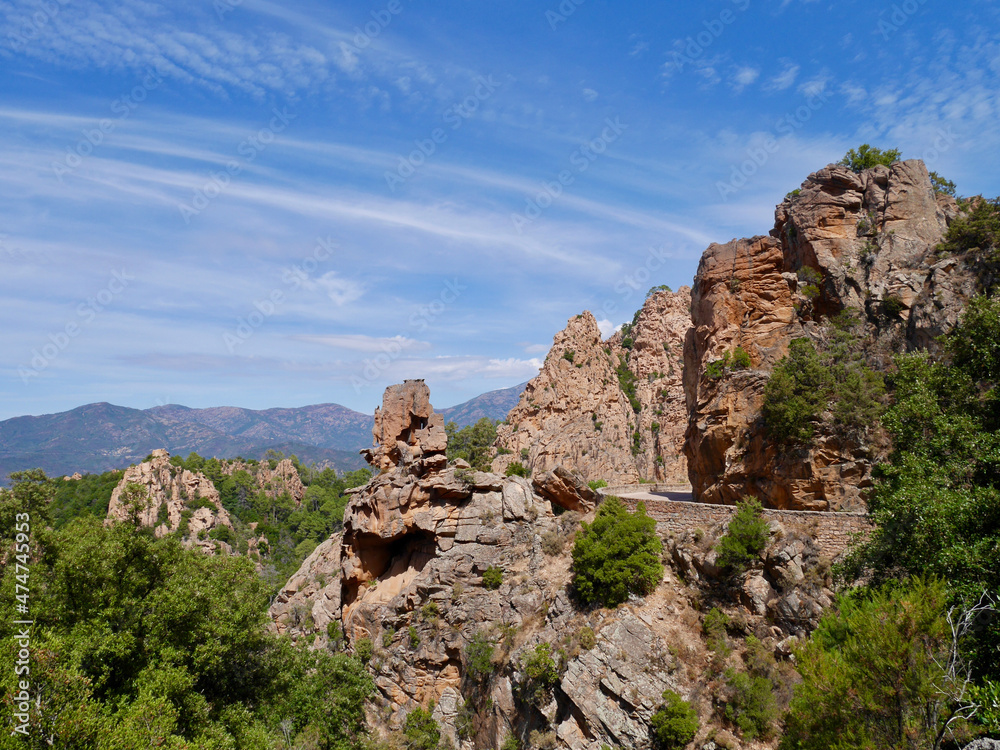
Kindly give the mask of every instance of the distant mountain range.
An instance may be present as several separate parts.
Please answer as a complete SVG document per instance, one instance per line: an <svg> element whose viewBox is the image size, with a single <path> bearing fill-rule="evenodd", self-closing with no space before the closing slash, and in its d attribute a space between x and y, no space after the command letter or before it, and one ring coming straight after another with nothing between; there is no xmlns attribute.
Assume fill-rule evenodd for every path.
<svg viewBox="0 0 1000 750"><path fill-rule="evenodd" d="M138 463L155 448L165 448L172 453L185 456L192 451L204 456L260 458L269 448L296 455L304 462L331 465L340 471L357 469L365 465L357 451L372 444L373 417L336 404L257 410L229 407L194 409L177 405L159 406L144 410L98 403L51 415L17 417L0 422L0 485L12 471L41 467L52 477L79 473L97 473ZM483 418L504 419L524 391L525 384L486 393L441 412L461 427Z"/></svg>

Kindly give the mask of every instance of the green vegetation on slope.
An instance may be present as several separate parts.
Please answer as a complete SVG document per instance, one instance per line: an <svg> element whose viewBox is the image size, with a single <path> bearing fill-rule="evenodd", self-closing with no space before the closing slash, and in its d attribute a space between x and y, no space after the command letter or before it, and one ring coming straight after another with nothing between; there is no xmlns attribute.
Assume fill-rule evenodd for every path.
<svg viewBox="0 0 1000 750"><path fill-rule="evenodd" d="M56 489L41 471L14 474L12 490L0 490L0 520L10 529L18 513L30 514L30 544L21 559L15 556L14 538L4 540L5 567L0 585L0 642L5 665L16 661L13 621L24 617L15 612L16 562L30 565L30 613L34 620L30 653L31 704L26 738L0 732L0 748L87 748L128 749L142 747L266 749L305 746L342 749L358 747L364 733L363 708L374 686L359 662L351 657L297 648L267 631L268 589L247 558L208 555L183 547L174 535L156 540L148 530L127 522L108 526L88 515L51 530L47 504ZM0 672L0 687L7 696L16 693L13 669Z"/></svg>

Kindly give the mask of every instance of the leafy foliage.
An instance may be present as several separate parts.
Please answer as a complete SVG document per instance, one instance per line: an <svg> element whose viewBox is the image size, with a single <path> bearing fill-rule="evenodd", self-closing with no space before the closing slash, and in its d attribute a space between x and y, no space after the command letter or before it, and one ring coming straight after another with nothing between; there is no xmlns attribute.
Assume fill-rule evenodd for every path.
<svg viewBox="0 0 1000 750"><path fill-rule="evenodd" d="M744 673L731 668L726 670L727 698L725 709L725 717L738 726L743 737L749 741L759 737L767 738L773 734L779 713L771 682L766 676Z"/></svg>
<svg viewBox="0 0 1000 750"><path fill-rule="evenodd" d="M184 548L174 535L155 540L150 530L128 522L105 527L100 519L88 516L71 521L58 530L48 530L48 503L54 489L41 471L13 475L14 487L0 493L0 519L30 511L32 518L32 610L36 624L32 639L31 676L40 703L31 709L30 739L24 744L0 735L0 747L193 747L260 748L276 746L282 734L303 739L310 736L318 748L355 748L364 733L363 707L374 686L357 661L346 656L307 651L267 632L268 588L247 558L212 556ZM13 645L15 566L8 565L0 583L0 649ZM0 689L7 695L13 688L13 670L0 673Z"/></svg>
<svg viewBox="0 0 1000 750"><path fill-rule="evenodd" d="M484 588L491 590L499 589L503 582L503 571L501 568L494 566L490 566L483 572L482 581Z"/></svg>
<svg viewBox="0 0 1000 750"><path fill-rule="evenodd" d="M484 417L472 425L467 426L459 430L454 422L449 422L445 427L448 438L447 456L450 462L461 458L468 462L474 470L483 471L489 471L492 459L492 446L496 439L497 422Z"/></svg>
<svg viewBox="0 0 1000 750"><path fill-rule="evenodd" d="M668 690L663 693L664 704L651 716L651 725L654 739L657 747L663 750L677 750L684 747L693 740L700 726L696 711L688 702L683 700L676 692Z"/></svg>
<svg viewBox="0 0 1000 750"><path fill-rule="evenodd" d="M402 730L409 750L437 750L441 740L441 733L437 722L432 716L433 702L429 710L418 708L414 709L407 716Z"/></svg>
<svg viewBox="0 0 1000 750"><path fill-rule="evenodd" d="M493 663L494 643L483 633L477 633L469 644L466 650L466 664L469 675L475 681L480 681L488 677L494 672L495 667Z"/></svg>
<svg viewBox="0 0 1000 750"><path fill-rule="evenodd" d="M515 461L509 464L505 473L507 477L514 476L518 476L526 478L530 478L531 474L529 469L527 469L521 462Z"/></svg>
<svg viewBox="0 0 1000 750"><path fill-rule="evenodd" d="M738 509L728 525L726 533L718 541L716 546L718 566L738 574L749 568L754 560L758 558L766 547L769 535L769 526L763 515L760 502L754 498L749 498L738 504Z"/></svg>
<svg viewBox="0 0 1000 750"><path fill-rule="evenodd" d="M960 201L961 210L958 216L950 224L943 240L937 249L939 253L956 254L971 253L970 259L980 278L980 283L984 291L992 293L1000 275L1000 198L988 199L978 196L966 201Z"/></svg>
<svg viewBox="0 0 1000 750"><path fill-rule="evenodd" d="M935 171L931 171L929 174L932 186L935 192L951 196L955 196L956 192L956 186L954 182L943 177Z"/></svg>
<svg viewBox="0 0 1000 750"><path fill-rule="evenodd" d="M730 618L720 609L714 607L705 615L702 626L702 630L706 637L706 643L711 650L723 658L729 655L730 649L726 639L727 628L730 624Z"/></svg>
<svg viewBox="0 0 1000 750"><path fill-rule="evenodd" d="M662 579L663 569L660 560L662 544L656 533L656 522L646 514L645 506L640 502L635 513L630 513L618 497L609 496L602 503L592 524L582 524L582 529L577 535L572 553L573 561L573 585L576 595L582 603L587 605L598 604L614 607L626 601L631 594L649 594Z"/></svg>
<svg viewBox="0 0 1000 750"><path fill-rule="evenodd" d="M642 408L641 402L638 397L636 389L636 383L637 379L634 373L629 369L627 364L623 361L618 364L616 371L620 386L622 391L628 400L634 412L639 413Z"/></svg>
<svg viewBox="0 0 1000 750"><path fill-rule="evenodd" d="M91 515L102 519L106 517L112 493L124 474L124 471L110 471L102 474L85 474L80 480L60 481L54 482L51 513L54 527L59 529L74 518L85 515Z"/></svg>
<svg viewBox="0 0 1000 750"><path fill-rule="evenodd" d="M804 682L797 687L788 714L782 748L802 750L836 747L938 748L956 704L947 696L954 685L944 669L951 641L947 618L947 587L939 580L915 579L900 590L890 585L873 591L850 593L840 598L834 611L825 615L809 642L797 653L798 667Z"/></svg>
<svg viewBox="0 0 1000 750"><path fill-rule="evenodd" d="M782 443L809 443L824 412L829 411L832 417L832 427L848 435L866 435L876 423L883 409L885 386L882 376L867 366L854 333L858 321L846 317L834 321L822 350L818 351L810 339L796 339L790 343L789 354L776 365L765 388L762 415L769 438Z"/></svg>
<svg viewBox="0 0 1000 750"><path fill-rule="evenodd" d="M889 166L900 159L902 153L897 149L889 149L883 150L866 143L855 149L850 149L839 164L847 166L853 171L857 173L880 165Z"/></svg>

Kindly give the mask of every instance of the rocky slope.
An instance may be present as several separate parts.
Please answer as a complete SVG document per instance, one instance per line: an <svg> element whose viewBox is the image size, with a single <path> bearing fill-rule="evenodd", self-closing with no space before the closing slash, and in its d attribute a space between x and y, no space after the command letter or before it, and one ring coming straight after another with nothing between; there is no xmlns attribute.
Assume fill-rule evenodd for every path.
<svg viewBox="0 0 1000 750"><path fill-rule="evenodd" d="M503 474L511 462L519 461L535 474L561 466L589 480L603 479L609 482L686 481L686 463L681 449L687 420L683 397L682 368L683 341L689 325L690 290L685 286L675 293L663 290L652 292L628 329L604 342L591 312L575 316L555 338L540 374L528 383L519 403L498 430L498 454L492 470Z"/></svg>
<svg viewBox="0 0 1000 750"><path fill-rule="evenodd" d="M701 260L692 293L692 327L685 345L685 390L690 416L685 447L690 478L697 497L704 502L733 502L750 493L775 507L816 510L861 508L877 446L822 430L809 448L791 451L766 441L759 420L764 388L774 364L787 353L790 340L806 336L820 343L828 334L829 318L844 310L854 310L863 323L863 345L870 364L885 368L894 352L933 344L933 339L952 326L976 286L974 277L957 259L938 260L933 251L957 211L954 199L935 193L923 162L909 161L856 173L834 164L809 176L798 191L778 206L772 234L708 247ZM734 352L740 346L750 357L750 367L716 376L706 373L706 366Z"/></svg>
<svg viewBox="0 0 1000 750"><path fill-rule="evenodd" d="M141 525L154 528L156 536L161 537L185 527L188 542L212 553L222 543L208 538L208 534L221 525L233 530L228 512L222 507L216 487L202 474L182 469L170 463L170 455L166 450L158 449L153 451L150 460L128 468L112 494L107 517L120 522L136 515Z"/></svg>
<svg viewBox="0 0 1000 750"><path fill-rule="evenodd" d="M258 487L273 499L283 494L288 494L298 507L305 495L306 489L296 468L290 459L283 459L278 461L272 470L269 461L262 461L254 466L240 460L223 461L221 470L224 475L231 475L237 471L245 471L255 478Z"/></svg>
<svg viewBox="0 0 1000 750"><path fill-rule="evenodd" d="M344 532L319 546L280 592L271 609L275 629L311 643L314 648L348 648L367 659L379 691L371 722L384 731L400 726L411 709L431 706L445 736L463 750L500 747L511 733L525 746L598 750L604 746L650 748L649 722L664 690L675 690L696 706L703 720L697 747L713 738L737 745L716 710L726 666L741 669L740 650L712 657L701 637L703 598L718 595L712 541L719 528L667 540L665 558L672 563L655 593L612 610L582 610L573 605L568 589L571 578L569 548L582 516L553 506L551 498L587 510L589 494L561 467L542 476L562 478L562 493L541 494L525 479L472 471L462 462L447 463L440 416L433 412L422 380L389 388L375 422L376 443L367 458L382 472L354 494L345 515ZM732 592L732 602L715 599L745 631L758 634L768 650L787 655L789 634L807 632L829 599L823 565L806 531L775 528L766 558ZM549 690L535 691L524 666L540 644L549 644L560 674ZM470 646L476 639L492 643L489 666L470 667Z"/></svg>

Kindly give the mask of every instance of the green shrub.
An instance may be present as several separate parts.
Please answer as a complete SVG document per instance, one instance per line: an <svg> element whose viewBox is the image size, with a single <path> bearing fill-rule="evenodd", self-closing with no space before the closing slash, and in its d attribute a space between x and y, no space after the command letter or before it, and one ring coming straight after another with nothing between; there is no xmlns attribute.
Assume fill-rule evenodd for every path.
<svg viewBox="0 0 1000 750"><path fill-rule="evenodd" d="M334 620L327 624L327 635L331 648L336 651L339 651L344 639L344 635L340 623Z"/></svg>
<svg viewBox="0 0 1000 750"><path fill-rule="evenodd" d="M520 462L515 461L509 464L506 470L505 475L509 477L513 476L517 476L526 478L530 478L530 471Z"/></svg>
<svg viewBox="0 0 1000 750"><path fill-rule="evenodd" d="M528 655L522 665L525 674L529 680L544 688L548 688L556 684L559 680L559 669L552 655L552 645L548 643L539 643Z"/></svg>
<svg viewBox="0 0 1000 750"><path fill-rule="evenodd" d="M726 631L731 621L727 614L721 610L713 607L704 617L702 628L708 648L723 658L729 655L730 649L726 637Z"/></svg>
<svg viewBox="0 0 1000 750"><path fill-rule="evenodd" d="M779 713L771 681L763 676L753 676L729 668L726 672L727 696L725 711L726 718L737 726L745 739L767 738L773 735Z"/></svg>
<svg viewBox="0 0 1000 750"><path fill-rule="evenodd" d="M753 365L749 355L741 346L737 346L733 352L732 361L732 367L736 370L748 369Z"/></svg>
<svg viewBox="0 0 1000 750"><path fill-rule="evenodd" d="M367 664L371 659L374 654L374 647L370 638L366 637L362 637L356 641L354 651L356 656L363 664Z"/></svg>
<svg viewBox="0 0 1000 750"><path fill-rule="evenodd" d="M955 197L956 191L956 186L954 182L946 179L933 170L929 174L933 188L935 192Z"/></svg>
<svg viewBox="0 0 1000 750"><path fill-rule="evenodd" d="M588 626L584 626L577 633L578 640L581 648L585 650L592 650L596 645L596 635L593 629Z"/></svg>
<svg viewBox="0 0 1000 750"><path fill-rule="evenodd" d="M662 544L656 533L656 522L646 514L645 506L640 502L635 513L629 513L619 498L609 495L601 505L592 524L584 524L577 535L573 550L573 586L576 596L585 605L601 604L613 607L625 602L631 594L649 594L662 579L663 569L660 559Z"/></svg>
<svg viewBox="0 0 1000 750"><path fill-rule="evenodd" d="M830 371L821 361L811 340L802 338L791 341L789 348L789 354L776 365L765 388L762 412L768 436L779 442L808 442L812 437L814 430L813 422L817 421L829 400L833 384Z"/></svg>
<svg viewBox="0 0 1000 750"><path fill-rule="evenodd" d="M482 579L483 587L489 590L495 590L500 588L503 582L503 571L500 567L490 566L483 572Z"/></svg>
<svg viewBox="0 0 1000 750"><path fill-rule="evenodd" d="M628 400L634 412L640 413L642 406L636 391L636 376L628 367L626 363L622 362L616 367L616 372L621 390Z"/></svg>
<svg viewBox="0 0 1000 750"><path fill-rule="evenodd" d="M797 278L801 281L807 284L818 285L822 283L823 275L821 271L811 266L802 266L797 273Z"/></svg>
<svg viewBox="0 0 1000 750"><path fill-rule="evenodd" d="M450 462L460 458L467 461L474 470L489 471L492 459L492 448L497 436L497 422L484 417L472 425L467 426L459 430L454 422L449 422L445 427L448 439L447 450L447 457Z"/></svg>
<svg viewBox="0 0 1000 750"><path fill-rule="evenodd" d="M900 160L901 152L897 149L890 149L884 150L863 143L857 150L850 149L840 162L840 164L848 167L856 173L881 165L888 166Z"/></svg>
<svg viewBox="0 0 1000 750"><path fill-rule="evenodd" d="M418 632L415 626L411 625L408 629L409 644L412 651L419 647L421 640Z"/></svg>
<svg viewBox="0 0 1000 750"><path fill-rule="evenodd" d="M575 351L570 349L566 349L563 354L563 358L569 362L573 364L575 356Z"/></svg>
<svg viewBox="0 0 1000 750"><path fill-rule="evenodd" d="M494 644L484 633L477 633L469 644L466 650L466 660L468 675L475 681L479 682L493 674L495 667L493 662Z"/></svg>
<svg viewBox="0 0 1000 750"><path fill-rule="evenodd" d="M550 556L558 556L565 550L566 538L564 534L556 530L550 530L545 532L541 536L541 547L544 553Z"/></svg>
<svg viewBox="0 0 1000 750"><path fill-rule="evenodd" d="M647 299L654 294L660 291L672 292L672 288L667 285L661 285L652 287L646 294Z"/></svg>
<svg viewBox="0 0 1000 750"><path fill-rule="evenodd" d="M663 693L664 704L651 716L651 725L655 746L664 750L680 750L693 740L700 727L696 711L691 704L684 700L675 692L668 690Z"/></svg>
<svg viewBox="0 0 1000 750"><path fill-rule="evenodd" d="M785 198L786 200L797 197L801 194L801 188L796 188L786 194Z"/></svg>
<svg viewBox="0 0 1000 750"><path fill-rule="evenodd" d="M717 562L719 566L736 574L742 573L757 559L766 547L769 536L769 524L763 517L761 504L757 499L749 498L738 504L738 509L728 525L726 533L716 543Z"/></svg>
<svg viewBox="0 0 1000 750"><path fill-rule="evenodd" d="M905 308L902 299L894 295L890 295L882 299L880 305L880 312L887 318L891 318L898 317Z"/></svg>
<svg viewBox="0 0 1000 750"><path fill-rule="evenodd" d="M607 480L602 479L592 480L587 484L592 490L596 491L600 489L608 486Z"/></svg>
<svg viewBox="0 0 1000 750"><path fill-rule="evenodd" d="M439 726L433 716L433 701L429 710L418 708L414 709L407 715L403 729L403 734L407 742L407 750L438 750L441 740L441 734Z"/></svg>
<svg viewBox="0 0 1000 750"><path fill-rule="evenodd" d="M513 734L508 734L501 746L500 750L521 750L521 744L517 737Z"/></svg>

